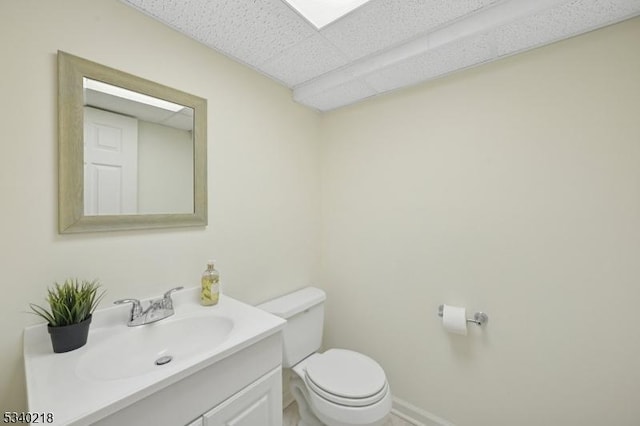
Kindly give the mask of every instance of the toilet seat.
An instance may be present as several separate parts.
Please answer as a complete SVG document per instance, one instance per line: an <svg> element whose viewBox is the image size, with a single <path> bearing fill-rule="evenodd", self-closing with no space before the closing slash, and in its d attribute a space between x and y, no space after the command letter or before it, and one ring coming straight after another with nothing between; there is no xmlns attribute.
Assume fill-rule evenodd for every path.
<svg viewBox="0 0 640 426"><path fill-rule="evenodd" d="M324 399L333 403L349 407L363 407L375 404L384 398L388 392L388 386L383 369L372 359L357 352L341 349L331 349L322 354L319 354L308 361L305 367L304 379L310 390Z"/></svg>

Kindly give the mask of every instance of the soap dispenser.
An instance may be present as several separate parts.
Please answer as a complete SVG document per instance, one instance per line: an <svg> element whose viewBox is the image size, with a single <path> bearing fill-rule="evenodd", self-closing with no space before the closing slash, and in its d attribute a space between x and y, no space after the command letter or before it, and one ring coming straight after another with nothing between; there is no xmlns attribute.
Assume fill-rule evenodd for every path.
<svg viewBox="0 0 640 426"><path fill-rule="evenodd" d="M217 304L219 299L220 284L219 283L219 273L215 269L213 260L207 261L207 269L203 272L201 280L201 304L204 306L211 306Z"/></svg>

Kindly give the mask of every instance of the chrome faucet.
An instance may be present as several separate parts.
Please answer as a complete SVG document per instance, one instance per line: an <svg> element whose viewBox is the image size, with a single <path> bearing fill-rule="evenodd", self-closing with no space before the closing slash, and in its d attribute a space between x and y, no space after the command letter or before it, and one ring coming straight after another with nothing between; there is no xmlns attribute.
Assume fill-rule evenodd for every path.
<svg viewBox="0 0 640 426"><path fill-rule="evenodd" d="M139 299L123 299L114 301L113 304L119 304L132 303L132 308L129 321L126 323L130 327L144 325L164 319L174 314L173 303L170 295L174 292L182 289L185 287L180 286L167 291L161 299L151 300L147 309L143 309Z"/></svg>

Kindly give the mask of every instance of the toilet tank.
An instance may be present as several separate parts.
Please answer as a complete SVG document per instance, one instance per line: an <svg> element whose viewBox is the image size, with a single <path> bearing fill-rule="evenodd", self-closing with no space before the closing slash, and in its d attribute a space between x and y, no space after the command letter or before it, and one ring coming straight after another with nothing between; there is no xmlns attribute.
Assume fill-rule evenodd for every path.
<svg viewBox="0 0 640 426"><path fill-rule="evenodd" d="M315 287L307 287L258 305L257 307L287 320L287 323L283 330L283 366L289 368L295 365L303 359L317 351L321 347L323 329L325 292Z"/></svg>

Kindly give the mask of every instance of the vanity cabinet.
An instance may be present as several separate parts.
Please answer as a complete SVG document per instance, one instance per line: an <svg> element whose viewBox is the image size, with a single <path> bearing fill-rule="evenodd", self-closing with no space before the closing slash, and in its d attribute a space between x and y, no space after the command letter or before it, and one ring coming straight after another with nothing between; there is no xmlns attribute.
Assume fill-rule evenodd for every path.
<svg viewBox="0 0 640 426"><path fill-rule="evenodd" d="M227 425L242 426L282 426L282 404L281 387L282 379L281 368L274 370L206 413L203 417L203 426L223 426Z"/></svg>
<svg viewBox="0 0 640 426"><path fill-rule="evenodd" d="M145 398L123 408L92 424L99 426L116 426L140 424L156 426L213 426L233 424L239 426L282 426L282 402L281 333L277 332L177 382L151 393Z"/></svg>
<svg viewBox="0 0 640 426"><path fill-rule="evenodd" d="M177 308L173 317L140 327L125 327L126 307L118 306L95 312L88 342L83 348L63 354L53 354L45 323L25 328L24 341L25 375L30 412L54 412L55 419L51 426L113 426L134 425L157 426L204 426L223 424L242 426L282 426L282 331L287 321L222 294L217 306L205 307L200 304L200 285L178 292L173 300ZM158 365L155 361L164 356L172 356L170 362Z"/></svg>
<svg viewBox="0 0 640 426"><path fill-rule="evenodd" d="M277 368L256 381L226 400L186 426L224 426L228 425L241 426L282 426L282 410L281 385L282 379L281 368Z"/></svg>

